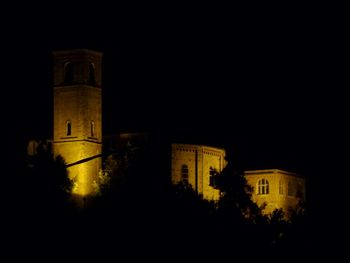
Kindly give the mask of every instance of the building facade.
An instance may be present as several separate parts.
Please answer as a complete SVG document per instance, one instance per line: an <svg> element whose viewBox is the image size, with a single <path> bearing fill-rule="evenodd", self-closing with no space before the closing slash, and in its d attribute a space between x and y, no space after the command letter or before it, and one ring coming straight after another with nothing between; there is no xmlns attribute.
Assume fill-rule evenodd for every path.
<svg viewBox="0 0 350 263"><path fill-rule="evenodd" d="M257 170L245 171L245 177L249 185L253 187L252 199L259 205L267 204L263 212L267 214L271 213L274 209L283 209L287 216L298 207L300 201L304 201L306 192L305 185L305 178L304 178L297 174L277 169L267 169L263 170Z"/></svg>
<svg viewBox="0 0 350 263"><path fill-rule="evenodd" d="M172 174L171 172L172 183L176 184L181 181L185 181L189 183L198 194L202 194L204 199L211 200L219 200L220 196L219 190L215 189L211 179L210 173L213 169L220 173L226 165L225 156L225 150L207 146L180 144L172 144ZM252 200L259 206L266 205L262 213L269 214L276 209L283 209L288 219L291 211L293 211L297 208L301 201L305 201L305 179L298 174L276 169L268 169L264 170L257 170L245 171L244 174L248 184L253 187Z"/></svg>
<svg viewBox="0 0 350 263"><path fill-rule="evenodd" d="M210 172L214 170L221 172L226 165L225 154L225 150L217 148L206 146L179 144L172 144L172 165L171 178L173 183L175 184L181 181L185 181L189 183L197 193L203 195L203 198L210 200L218 200L220 196L219 190L214 188L210 178Z"/></svg>
<svg viewBox="0 0 350 263"><path fill-rule="evenodd" d="M84 198L94 192L94 186L98 178L98 174L101 168L101 158L94 158L85 162L81 162L82 160L101 155L102 151L102 109L101 86L101 67L102 53L85 49L75 50L57 51L53 53L54 59L54 75L53 82L54 104L53 149L54 156L61 155L65 160L68 166L69 177L74 181L73 195Z"/></svg>
<svg viewBox="0 0 350 263"><path fill-rule="evenodd" d="M88 196L94 194L100 171L102 167L102 110L101 71L102 53L86 49L54 51L54 75L53 82L54 104L54 121L52 145L54 156L62 155L67 165L69 176L74 181L73 195L83 199ZM220 173L226 165L224 149L200 145L178 144L172 144L171 163L171 179L174 184L184 181L190 184L196 192L208 200L219 200L220 192L215 187L211 173L215 171ZM270 213L277 208L281 208L287 212L296 208L300 201L305 200L305 179L296 174L276 169L245 171L245 177L254 190L251 198L259 205L266 204L265 213ZM134 141L138 146L142 142L147 141L148 135L144 134L121 134L104 138L105 151L114 152L132 146ZM34 141L28 144L28 155L32 156L36 154L38 143Z"/></svg>

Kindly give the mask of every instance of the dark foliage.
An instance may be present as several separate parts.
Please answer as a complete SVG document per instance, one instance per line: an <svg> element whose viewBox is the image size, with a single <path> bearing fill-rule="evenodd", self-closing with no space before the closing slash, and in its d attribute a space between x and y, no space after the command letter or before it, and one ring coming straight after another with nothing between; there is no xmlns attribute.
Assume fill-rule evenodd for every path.
<svg viewBox="0 0 350 263"><path fill-rule="evenodd" d="M72 182L69 178L64 159L60 156L54 157L48 152L39 150L37 155L28 157L26 165L23 166L22 172L19 176L24 186L20 193L22 204L21 206L31 211L36 211L37 214L44 214L48 213L54 215L60 215L71 212L72 206L71 202L69 200L72 187Z"/></svg>
<svg viewBox="0 0 350 263"><path fill-rule="evenodd" d="M304 209L297 211L290 222L283 221L283 211L277 210L269 217L262 215L261 209L249 199L251 190L241 172L234 169L229 160L228 164L222 173L212 172L217 187L221 192L221 200L216 203L205 200L192 189L185 181L173 186L167 176L169 170L168 161L170 156L162 154L168 150L157 144L147 144L139 148L131 147L121 154L113 156L106 160L111 173L110 184L101 188L101 195L97 196L85 210L81 211L74 210L69 204L67 193L71 190L71 183L68 178L63 159L59 158L54 160L51 155L43 153L31 159L29 163L20 168L18 179L21 183L16 200L16 216L25 220L17 220L18 231L28 237L39 235L43 240L66 239L66 249L71 246L79 250L103 251L101 256L125 255L130 259L140 253L146 257L155 258L162 258L160 254L172 254L174 259L224 259L249 255L250 251L255 251L257 256L261 252L271 251L278 252L287 252L291 249L305 251L307 244L306 225ZM157 166L154 160L165 160ZM248 257L253 260L254 255Z"/></svg>

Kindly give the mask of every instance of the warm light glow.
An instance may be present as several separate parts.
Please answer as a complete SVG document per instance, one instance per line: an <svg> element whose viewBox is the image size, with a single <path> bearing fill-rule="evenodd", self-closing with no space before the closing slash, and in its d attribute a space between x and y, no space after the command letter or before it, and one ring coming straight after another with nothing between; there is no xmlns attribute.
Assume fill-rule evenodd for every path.
<svg viewBox="0 0 350 263"><path fill-rule="evenodd" d="M77 195L84 196L91 195L95 193L94 186L94 182L98 181L98 172L100 168L101 158L96 158L91 160L68 167L68 171L69 177L73 180L74 184L72 193ZM65 151L63 150L70 151L65 154L67 162L72 163L79 161L79 160L93 156L95 152L95 145L90 145L86 142L84 143L70 143L66 146L70 147L63 147L66 145L59 145L62 147L61 152ZM79 157L79 159L76 158Z"/></svg>
<svg viewBox="0 0 350 263"><path fill-rule="evenodd" d="M270 214L276 209L283 209L286 218L289 218L289 211L296 209L300 201L304 201L305 195L305 179L297 174L277 169L267 169L265 170L254 170L245 172L245 177L249 185L253 187L252 199L259 206L266 204L266 206L262 213L266 214ZM300 190L298 195L296 189ZM266 186L268 186L268 192L266 187Z"/></svg>
<svg viewBox="0 0 350 263"><path fill-rule="evenodd" d="M53 150L55 156L61 155L68 166L69 177L73 180L73 186L72 195L76 197L82 197L84 200L95 193L95 185L98 180L98 173L101 168L101 158L90 158L102 154L102 113L101 90L101 68L102 54L98 52L82 49L84 50L74 50L58 51L54 52L54 127ZM83 162L84 159L90 159Z"/></svg>
<svg viewBox="0 0 350 263"><path fill-rule="evenodd" d="M225 156L225 150L207 146L180 144L172 144L172 182L175 184L181 181L187 181L198 194L202 194L204 199L217 201L220 197L220 193L210 181L210 171L215 170L220 173L226 165ZM253 187L252 199L259 206L266 204L263 214L269 214L276 209L283 209L286 218L288 218L290 210L294 210L305 197L305 179L296 174L276 169L271 169L267 170L245 171L245 177L249 185Z"/></svg>
<svg viewBox="0 0 350 263"><path fill-rule="evenodd" d="M210 173L213 169L219 172L226 166L225 155L225 150L213 147L196 145L178 144L172 144L172 180L175 185L182 180L186 180L199 194L202 194L204 199L217 201L220 197L220 191L211 185Z"/></svg>

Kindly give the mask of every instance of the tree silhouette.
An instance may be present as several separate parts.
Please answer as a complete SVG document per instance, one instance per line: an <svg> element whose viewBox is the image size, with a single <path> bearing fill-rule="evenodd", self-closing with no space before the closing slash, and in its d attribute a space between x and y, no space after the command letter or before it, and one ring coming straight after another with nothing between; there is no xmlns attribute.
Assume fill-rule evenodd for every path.
<svg viewBox="0 0 350 263"><path fill-rule="evenodd" d="M262 219L261 207L259 207L252 201L251 197L253 189L247 182L247 180L245 179L243 171L237 170L236 171L232 161L231 163L229 160L227 166L223 169L221 173L216 171L212 171L212 176L215 178L216 186L220 191L220 199L218 205L218 211L222 216L227 217L232 217L236 220L242 222L247 222L256 223Z"/></svg>
<svg viewBox="0 0 350 263"><path fill-rule="evenodd" d="M220 190L220 199L217 206L217 219L216 230L221 238L232 235L236 238L230 238L232 246L242 249L246 246L252 248L266 249L277 248L282 249L287 247L292 242L300 243L300 231L304 225L303 206L299 206L299 210L295 211L295 215L288 222L284 216L284 211L281 209L277 209L268 215L262 214L266 204L259 207L251 198L253 189L248 183L244 176L243 170L238 168L230 155L227 156L228 163L221 173L212 169L210 173L213 178L211 180L216 188ZM229 244L220 244L224 246Z"/></svg>
<svg viewBox="0 0 350 263"><path fill-rule="evenodd" d="M44 148L38 148L38 153L30 158L29 162L23 172L22 180L25 187L22 192L24 203L27 203L27 208L37 210L38 215L46 212L53 213L60 213L67 212L71 208L71 204L69 201L73 184L71 179L68 177L68 173L64 159L60 156L54 158L52 154Z"/></svg>

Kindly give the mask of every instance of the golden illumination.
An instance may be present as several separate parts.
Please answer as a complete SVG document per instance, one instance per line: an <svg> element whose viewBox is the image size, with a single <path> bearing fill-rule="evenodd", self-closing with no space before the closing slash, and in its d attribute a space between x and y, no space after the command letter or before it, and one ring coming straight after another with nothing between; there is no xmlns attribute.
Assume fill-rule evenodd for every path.
<svg viewBox="0 0 350 263"><path fill-rule="evenodd" d="M266 204L266 206L262 213L269 214L276 209L283 209L286 218L289 218L289 212L296 209L300 201L305 201L305 178L304 178L297 174L277 169L267 169L263 170L259 170L245 171L245 177L249 185L253 187L252 199L259 206Z"/></svg>
<svg viewBox="0 0 350 263"><path fill-rule="evenodd" d="M207 146L180 144L172 144L172 175L171 173L172 182L175 184L181 181L187 181L198 194L202 194L204 199L217 201L220 197L220 193L211 180L210 174L213 169L220 173L226 165L225 156L225 150ZM305 179L297 174L292 173L276 169L271 169L267 170L263 170L245 171L245 177L249 185L253 187L252 199L259 206L266 205L263 214L269 214L276 209L283 209L286 218L289 218L289 212L296 209L300 201L304 201L305 197Z"/></svg>
<svg viewBox="0 0 350 263"><path fill-rule="evenodd" d="M186 180L198 194L202 194L204 199L211 200L219 200L220 196L220 192L212 184L210 177L210 171L215 170L220 173L226 165L225 154L225 150L213 147L196 145L178 144L172 144L172 182L175 184L183 180ZM183 170L187 171L187 175L184 174Z"/></svg>
<svg viewBox="0 0 350 263"><path fill-rule="evenodd" d="M83 50L71 50L54 52L54 131L53 150L55 156L60 155L64 158L67 164L74 164L68 167L69 176L73 181L73 187L72 194L75 196L86 197L95 194L94 182L98 182L98 174L102 165L101 158L94 158L81 163L80 161L102 154L102 124L101 79L101 62L102 54L94 51L82 49ZM90 71L92 63L94 66L94 70Z"/></svg>
<svg viewBox="0 0 350 263"><path fill-rule="evenodd" d="M73 180L73 188L72 193L78 195L83 196L92 195L96 192L94 184L98 181L98 175L101 165L101 156L87 161L67 167L69 178ZM74 163L88 158L92 156L95 149L94 145L90 145L90 151L88 145L82 145L77 143L73 143L66 146L62 145L57 146L57 151L64 154L66 160L70 160L69 163ZM78 155L73 154L78 152ZM68 152L64 153L66 149ZM82 156L78 159L76 158Z"/></svg>

